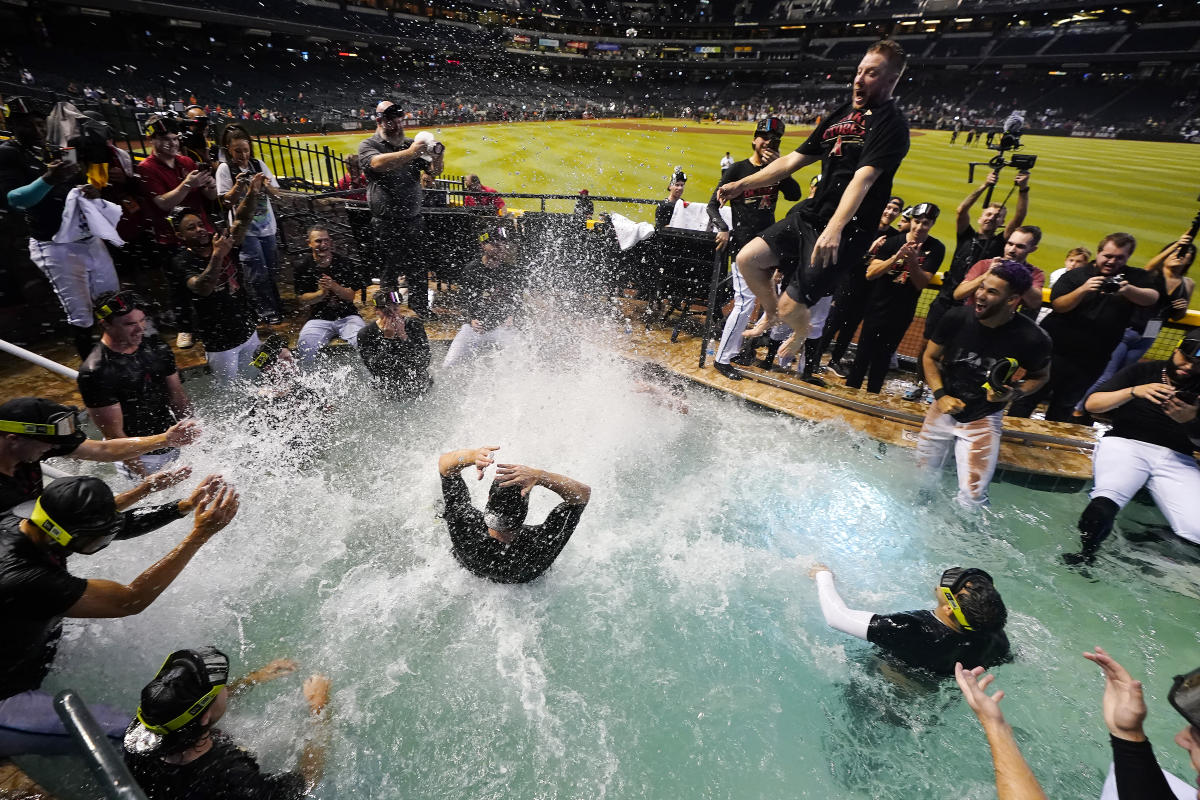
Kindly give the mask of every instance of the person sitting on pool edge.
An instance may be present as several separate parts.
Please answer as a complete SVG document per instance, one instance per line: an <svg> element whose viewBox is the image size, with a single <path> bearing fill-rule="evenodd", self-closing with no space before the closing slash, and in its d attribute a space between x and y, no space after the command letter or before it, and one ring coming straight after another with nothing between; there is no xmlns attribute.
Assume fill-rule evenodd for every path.
<svg viewBox="0 0 1200 800"><path fill-rule="evenodd" d="M445 504L444 517L450 534L453 554L460 564L475 575L500 583L526 583L534 580L550 567L573 533L590 498L590 488L585 484L561 475L517 464L499 464L484 512L474 508L461 472L474 465L481 481L485 470L496 462L492 454L499 446L484 446L450 451L441 455L438 464ZM542 486L558 494L564 500L551 511L541 525L525 525L529 494L534 486Z"/></svg>
<svg viewBox="0 0 1200 800"><path fill-rule="evenodd" d="M808 573L817 583L820 606L826 621L831 627L876 645L892 657L909 666L922 668L942 677L954 676L956 661L970 669L979 666L990 667L1010 659L1009 641L1003 629L1007 618L1007 609L989 574L980 569L956 567L945 570L935 589L938 605L933 611L921 610L880 615L848 608L836 590L832 571L826 565L817 564Z"/></svg>

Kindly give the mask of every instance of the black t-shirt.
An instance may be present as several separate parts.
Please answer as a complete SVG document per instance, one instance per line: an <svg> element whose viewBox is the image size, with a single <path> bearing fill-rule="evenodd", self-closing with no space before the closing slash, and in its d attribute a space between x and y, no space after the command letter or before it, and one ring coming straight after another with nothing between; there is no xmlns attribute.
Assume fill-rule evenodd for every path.
<svg viewBox="0 0 1200 800"><path fill-rule="evenodd" d="M1042 326L1053 339L1055 356L1075 358L1082 362L1102 365L1108 361L1113 350L1120 341L1137 306L1118 294L1097 292L1086 297L1071 311L1064 313L1053 311L1042 321ZM1089 279L1101 273L1093 263L1069 271L1060 277L1051 289L1051 302L1076 290ZM1120 275L1133 286L1141 288L1158 288L1156 283L1162 280L1138 268L1126 267Z"/></svg>
<svg viewBox="0 0 1200 800"><path fill-rule="evenodd" d="M939 621L931 611L920 610L873 616L868 625L867 639L907 666L922 668L941 676L953 676L955 662L961 662L966 670L978 666L991 667L1008 660L1010 655L1009 642L1005 632L956 631Z"/></svg>
<svg viewBox="0 0 1200 800"><path fill-rule="evenodd" d="M945 246L937 238L929 236L920 246L915 257L910 260L907 270L897 262L896 266L882 276L871 281L871 295L868 307L868 315L885 317L892 320L911 319L915 312L921 292L911 281L909 271L916 269L932 274L937 273L945 254ZM896 255L907 240L907 235L896 235L888 237L873 257L874 260L887 260Z"/></svg>
<svg viewBox="0 0 1200 800"><path fill-rule="evenodd" d="M65 558L57 558L35 546L19 529L20 518L10 516L0 521L0 642L0 699L38 688L48 672L60 638L62 616L84 593L88 581L71 575L66 571Z"/></svg>
<svg viewBox="0 0 1200 800"><path fill-rule="evenodd" d="M524 525L509 544L489 536L482 512L471 505L469 493L461 475L442 477L442 487L445 504L444 518L450 533L453 554L462 566L474 574L501 583L524 583L534 580L550 567L573 533L585 509L585 505L561 503L551 510L541 525Z"/></svg>
<svg viewBox="0 0 1200 800"><path fill-rule="evenodd" d="M1170 419L1161 407L1143 398L1136 397L1104 415L1112 419L1113 427L1105 434L1162 446L1189 456L1199 448L1189 439L1189 435L1200 439L1200 421L1180 423ZM1144 384L1161 382L1168 361L1146 361L1133 364L1119 371L1094 391L1100 392L1117 391ZM1200 377L1196 377L1175 388L1200 393Z"/></svg>
<svg viewBox="0 0 1200 800"><path fill-rule="evenodd" d="M377 134L365 140L360 144L358 152L360 163L367 178L367 196L372 218L402 220L411 227L419 227L421 223L420 211L423 204L423 190L419 183L420 173L428 171L428 162L419 156L403 168L384 172L370 167L371 157L403 151L412 145L413 139L405 138L401 145L393 145Z"/></svg>
<svg viewBox="0 0 1200 800"><path fill-rule="evenodd" d="M252 754L237 745L221 731L213 729L211 749L196 760L182 765L170 764L155 755L136 755L125 751L125 763L149 800L298 800L305 796L306 783L304 777L296 772L264 774Z"/></svg>
<svg viewBox="0 0 1200 800"><path fill-rule="evenodd" d="M146 336L133 354L118 353L99 343L80 367L77 381L80 393L87 408L100 408L119 403L122 411L124 433L130 437L157 435L166 431L174 422L165 379L176 373L176 363L171 349L157 336Z"/></svg>
<svg viewBox="0 0 1200 800"><path fill-rule="evenodd" d="M43 476L40 461L55 457L68 455L76 450L86 437L81 431L77 431L76 440L71 443L57 446L43 455L37 463L18 463L12 475L0 474L0 516L17 505L36 499L41 495L43 487Z"/></svg>
<svg viewBox="0 0 1200 800"><path fill-rule="evenodd" d="M995 363L1003 358L1013 358L1028 372L1035 372L1045 367L1051 358L1052 345L1048 335L1031 320L1019 314L1004 324L991 328L979 322L972 307L955 306L944 315L933 332L931 340L944 348L940 371L946 393L964 402L964 409L952 415L958 422L969 422L1002 410L1005 404L988 402L984 386Z"/></svg>
<svg viewBox="0 0 1200 800"><path fill-rule="evenodd" d="M0 207L9 208L7 198L8 192L31 183L46 173L46 167L34 154L13 138L0 144ZM54 185L40 201L24 212L30 237L42 241L50 241L58 231L62 222L62 214L67 196L74 185L70 182Z"/></svg>
<svg viewBox="0 0 1200 800"><path fill-rule="evenodd" d="M319 267L311 253L305 253L293 262L294 284L296 296L317 291L319 287L318 282L322 274L328 274L334 281L343 286L358 291L365 285L365 278L356 263L338 254L333 254L330 265L326 268ZM310 307L309 319L333 321L349 316L358 315L358 309L352 301L346 301L331 295Z"/></svg>
<svg viewBox="0 0 1200 800"><path fill-rule="evenodd" d="M943 280L937 299L943 302L954 302L953 292L964 279L971 266L981 260L999 257L1003 255L1005 239L1003 230L988 237L983 236L969 225L957 234L956 247L952 260Z"/></svg>
<svg viewBox="0 0 1200 800"><path fill-rule="evenodd" d="M676 202L665 200L660 202L656 205L655 212L655 228L660 229L668 227L673 214Z"/></svg>
<svg viewBox="0 0 1200 800"><path fill-rule="evenodd" d="M891 194L894 175L908 151L910 144L908 122L892 100L878 107L869 109L855 109L847 102L826 116L809 137L796 151L803 154L820 156L822 160L821 180L815 195L797 207L807 207L823 225L833 216L847 186L858 169L867 166L879 168L881 173L866 194L848 228L869 230L875 227Z"/></svg>
<svg viewBox="0 0 1200 800"><path fill-rule="evenodd" d="M208 352L224 352L244 344L256 330L256 317L250 306L244 273L239 258L239 252L236 247L227 256L219 275L217 285L209 295L202 296L188 289L195 315L195 330ZM175 255L175 272L184 283L192 277L202 274L209 264L210 256L183 249Z"/></svg>
<svg viewBox="0 0 1200 800"><path fill-rule="evenodd" d="M487 266L479 259L467 265L463 282L464 303L469 320L478 320L489 330L499 327L519 310L523 283L520 269L510 264L502 263Z"/></svg>
<svg viewBox="0 0 1200 800"><path fill-rule="evenodd" d="M432 382L428 370L431 358L430 346L424 326L418 318L406 316L404 325L408 340L386 337L376 323L369 324L360 331L357 338L357 349L365 367L377 381L382 389L400 395L418 394L427 390Z"/></svg>
<svg viewBox="0 0 1200 800"><path fill-rule="evenodd" d="M775 222L775 213L778 197L781 192L790 201L800 200L803 194L801 187L793 178L788 177L779 183L749 190L741 196L730 201L733 224L731 239L731 254L735 259L738 251L761 232ZM721 184L737 181L761 171L764 167L754 165L749 158L733 164L721 176ZM720 207L715 189L708 205L709 216L718 230L729 230L719 213Z"/></svg>

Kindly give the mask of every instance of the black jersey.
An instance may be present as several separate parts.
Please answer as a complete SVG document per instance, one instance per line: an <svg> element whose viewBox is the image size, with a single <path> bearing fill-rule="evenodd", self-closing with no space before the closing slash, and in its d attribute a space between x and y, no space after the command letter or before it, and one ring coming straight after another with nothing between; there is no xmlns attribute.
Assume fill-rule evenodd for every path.
<svg viewBox="0 0 1200 800"><path fill-rule="evenodd" d="M319 267L311 253L306 253L293 261L295 295L307 294L318 290L321 274L327 274L337 283L344 287L359 291L367 281L356 263L335 253L328 267ZM353 301L347 301L335 296L330 295L309 307L309 319L332 321L359 314L358 310Z"/></svg>
<svg viewBox="0 0 1200 800"><path fill-rule="evenodd" d="M738 251L762 231L774 223L778 197L781 192L788 201L800 200L803 193L799 184L790 176L777 183L749 190L742 195L730 201L733 224L731 236L731 256L735 258ZM755 165L749 158L731 165L722 175L720 184L737 181L761 171L765 165ZM717 230L726 231L729 227L720 216L720 205L715 189L708 205L708 214Z"/></svg>
<svg viewBox="0 0 1200 800"><path fill-rule="evenodd" d="M166 379L177 372L173 351L157 336L146 336L133 354L117 353L101 343L96 346L80 368L77 380L79 390L87 408L100 408L120 403L125 435L131 437L156 435L166 431L175 421L170 406Z"/></svg>
<svg viewBox="0 0 1200 800"><path fill-rule="evenodd" d="M256 316L251 310L244 272L240 261L238 248L234 248L226 257L218 275L217 284L210 294L202 296L188 288L195 315L195 330L208 352L222 352L233 349L247 342L256 330ZM183 282L200 275L207 269L211 256L183 249L175 256L175 272Z"/></svg>
<svg viewBox="0 0 1200 800"><path fill-rule="evenodd" d="M375 322L365 326L358 334L356 346L364 365L382 389L392 394L403 396L418 394L427 390L432 382L428 371L431 358L431 351L425 328L418 318L406 317L404 322L407 339L386 337Z"/></svg>
<svg viewBox="0 0 1200 800"><path fill-rule="evenodd" d="M523 525L510 543L504 543L489 535L482 512L472 506L468 490L461 475L442 477L442 487L445 506L444 516L450 535L453 554L460 564L474 574L501 583L525 583L535 579L548 569L565 546L577 526L585 507L580 504L561 503L552 510L541 525Z"/></svg>
<svg viewBox="0 0 1200 800"><path fill-rule="evenodd" d="M1190 423L1179 423L1168 417L1161 406L1141 397L1134 398L1105 414L1112 420L1113 426L1105 435L1131 439L1161 446L1190 456L1197 447L1190 437L1200 438L1200 417ZM1096 389L1097 392L1109 392L1129 389L1135 386L1162 381L1168 361L1144 361L1125 367ZM1200 393L1200 376L1175 388Z"/></svg>
<svg viewBox="0 0 1200 800"><path fill-rule="evenodd" d="M958 233L956 239L956 247L949 266L943 278L937 299L942 302L954 302L954 291L964 279L969 269L978 261L1003 256L1005 239L1003 231L987 236L979 234L972 226L968 225Z"/></svg>
<svg viewBox="0 0 1200 800"><path fill-rule="evenodd" d="M870 281L871 291L868 307L868 318L875 316L896 320L900 319L911 320L915 312L921 292L910 279L911 271L921 270L932 275L939 269L945 254L945 248L941 241L931 236L920 244L916 253L907 265L901 265L898 259L895 266L882 276ZM907 241L907 235L890 235L873 256L873 260L886 260L895 256Z"/></svg>
<svg viewBox="0 0 1200 800"><path fill-rule="evenodd" d="M301 774L294 772L264 775L253 755L237 745L221 731L213 730L211 750L188 764L169 764L154 754L138 755L125 752L125 763L149 800L298 800L305 796L305 779Z"/></svg>
<svg viewBox="0 0 1200 800"><path fill-rule="evenodd" d="M1002 630L991 632L957 631L939 621L931 611L920 610L873 616L868 625L867 639L907 666L922 668L941 676L953 676L955 662L961 662L966 670L979 666L990 667L1008 660L1010 653L1008 638Z"/></svg>
<svg viewBox="0 0 1200 800"><path fill-rule="evenodd" d="M1084 298L1075 308L1068 312L1052 311L1041 323L1053 340L1056 357L1068 356L1084 364L1102 367L1109 359L1113 350L1120 341L1138 307L1125 298L1114 293L1096 292ZM1051 302L1076 290L1089 279L1102 273L1093 263L1069 271L1060 277L1051 289ZM1138 268L1126 267L1119 275L1135 287L1159 289L1162 279Z"/></svg>

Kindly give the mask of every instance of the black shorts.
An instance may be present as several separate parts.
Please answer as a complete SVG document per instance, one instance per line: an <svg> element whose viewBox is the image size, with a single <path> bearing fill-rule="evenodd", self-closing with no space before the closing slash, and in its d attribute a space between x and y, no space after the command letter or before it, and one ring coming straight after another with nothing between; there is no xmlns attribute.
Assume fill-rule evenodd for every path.
<svg viewBox="0 0 1200 800"><path fill-rule="evenodd" d="M870 243L865 233L856 228L847 227L843 232L839 246L838 262L819 270L812 269L810 262L812 249L823 227L820 222L801 212L793 212L759 234L777 258L788 296L810 307L823 298L832 294L848 268L860 266Z"/></svg>

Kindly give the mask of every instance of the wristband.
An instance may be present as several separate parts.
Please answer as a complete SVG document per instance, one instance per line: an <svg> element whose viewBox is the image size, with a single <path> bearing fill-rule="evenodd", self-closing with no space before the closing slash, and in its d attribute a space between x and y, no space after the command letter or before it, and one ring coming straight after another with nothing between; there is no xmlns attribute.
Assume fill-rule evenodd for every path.
<svg viewBox="0 0 1200 800"><path fill-rule="evenodd" d="M1030 193L1028 188L1023 188L1018 190L1019 195L1020 194L1026 194Z"/></svg>
<svg viewBox="0 0 1200 800"><path fill-rule="evenodd" d="M947 395L947 391L943 388L940 388L933 391L933 397L935 401L938 400Z"/></svg>

